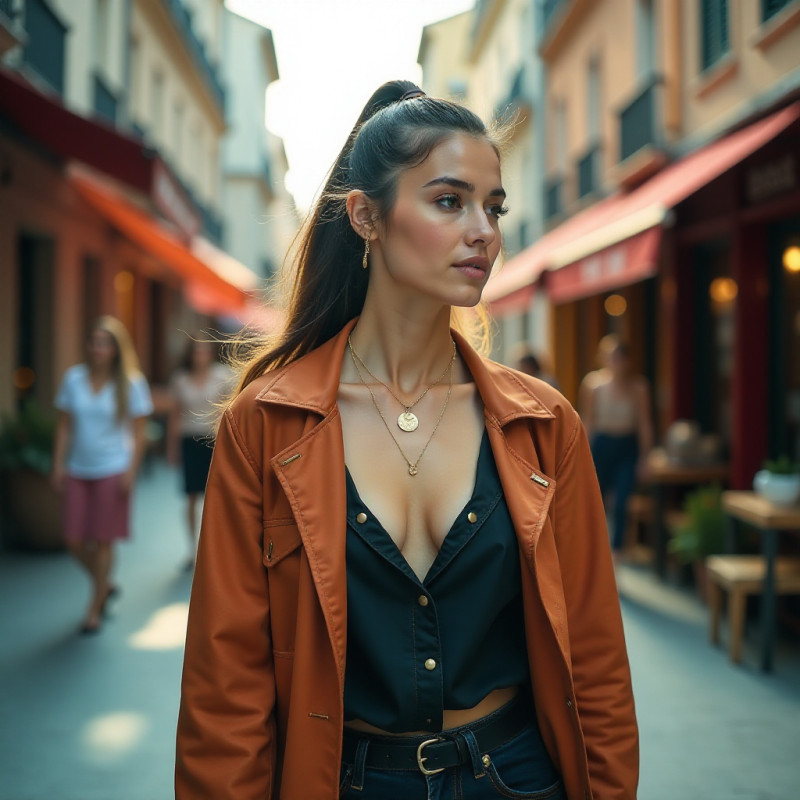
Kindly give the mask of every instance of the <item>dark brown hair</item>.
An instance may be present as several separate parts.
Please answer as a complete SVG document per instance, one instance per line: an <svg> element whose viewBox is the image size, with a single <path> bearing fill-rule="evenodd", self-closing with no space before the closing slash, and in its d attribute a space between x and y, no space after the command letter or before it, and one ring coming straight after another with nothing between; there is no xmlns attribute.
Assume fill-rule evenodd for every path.
<svg viewBox="0 0 800 800"><path fill-rule="evenodd" d="M422 163L436 146L449 137L459 133L486 139L499 152L498 141L473 111L454 103L421 95L409 97L418 87L407 81L398 80L383 84L369 99L332 168L318 201L301 228L295 243L296 253L288 292L288 310L283 331L253 350L251 342L244 359L239 360L241 375L235 394L261 375L305 355L331 338L349 321L362 312L370 274L361 267L365 241L352 229L346 209L346 195L353 190L361 190L374 202L378 219L385 220L393 207L399 177L405 171ZM482 341L489 337L486 314L479 309L477 319ZM454 323L466 332L464 324Z"/></svg>

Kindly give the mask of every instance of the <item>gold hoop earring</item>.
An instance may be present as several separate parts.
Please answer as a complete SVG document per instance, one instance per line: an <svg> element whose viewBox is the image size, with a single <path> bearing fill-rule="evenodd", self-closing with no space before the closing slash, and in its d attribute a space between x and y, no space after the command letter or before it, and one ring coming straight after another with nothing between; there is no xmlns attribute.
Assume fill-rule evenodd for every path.
<svg viewBox="0 0 800 800"><path fill-rule="evenodd" d="M368 257L370 250L370 242L369 238L365 238L365 248L362 261L362 269L368 269Z"/></svg>

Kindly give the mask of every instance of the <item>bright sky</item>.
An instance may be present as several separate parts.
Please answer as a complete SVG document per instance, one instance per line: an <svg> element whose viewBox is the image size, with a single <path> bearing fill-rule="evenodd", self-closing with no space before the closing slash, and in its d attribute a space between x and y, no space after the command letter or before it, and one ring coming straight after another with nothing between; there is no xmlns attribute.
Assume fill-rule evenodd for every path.
<svg viewBox="0 0 800 800"><path fill-rule="evenodd" d="M281 79L270 87L267 97L267 127L284 140L290 169L286 184L302 211L308 208L366 101L375 89L386 80L404 78L420 83L422 73L416 61L422 26L467 10L474 0L226 0L229 9L272 29Z"/></svg>

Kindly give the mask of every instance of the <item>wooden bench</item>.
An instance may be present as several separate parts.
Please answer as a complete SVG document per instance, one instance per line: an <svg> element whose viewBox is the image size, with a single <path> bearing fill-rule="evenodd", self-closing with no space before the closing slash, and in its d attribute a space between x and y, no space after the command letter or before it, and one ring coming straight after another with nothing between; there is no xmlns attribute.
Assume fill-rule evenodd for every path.
<svg viewBox="0 0 800 800"><path fill-rule="evenodd" d="M716 645L719 640L719 626L723 591L728 592L728 621L729 635L728 650L730 660L734 663L740 662L745 623L746 601L748 595L760 594L766 572L766 565L763 557L755 555L717 555L706 558L706 566L708 585L708 599L710 611L710 641ZM778 557L775 563L775 594L800 594L800 558Z"/></svg>

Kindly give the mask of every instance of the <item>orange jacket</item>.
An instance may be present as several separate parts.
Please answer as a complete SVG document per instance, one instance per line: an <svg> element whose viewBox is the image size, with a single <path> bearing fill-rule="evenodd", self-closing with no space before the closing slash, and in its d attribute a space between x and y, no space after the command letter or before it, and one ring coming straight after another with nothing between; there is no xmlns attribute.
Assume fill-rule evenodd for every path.
<svg viewBox="0 0 800 800"><path fill-rule="evenodd" d="M345 550L346 495L342 427L337 405L339 374L351 323L339 335L306 356L251 383L226 412L218 434L209 482L190 608L177 739L176 800L334 800L338 798L347 622ZM589 448L578 415L558 393L545 384L478 356L463 339L453 334L484 403L486 427L520 546L524 605L531 678L540 729L549 752L562 773L569 800L634 800L638 776L638 737L627 657L602 505Z"/></svg>

